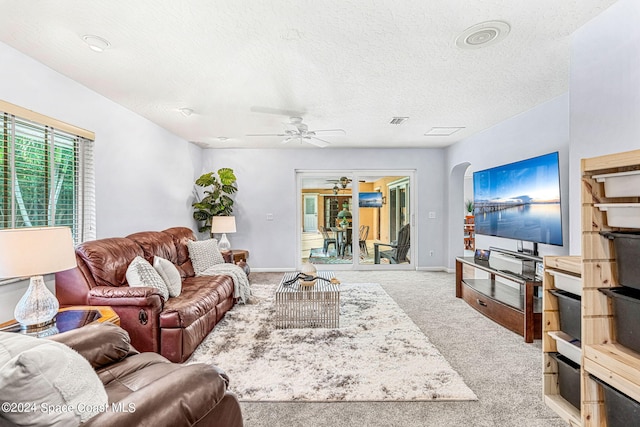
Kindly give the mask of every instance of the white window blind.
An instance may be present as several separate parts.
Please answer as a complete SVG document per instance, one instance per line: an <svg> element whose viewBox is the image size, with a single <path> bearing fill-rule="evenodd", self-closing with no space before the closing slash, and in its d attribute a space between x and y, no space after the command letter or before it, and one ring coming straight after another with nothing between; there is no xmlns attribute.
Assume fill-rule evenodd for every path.
<svg viewBox="0 0 640 427"><path fill-rule="evenodd" d="M60 125L73 131L74 128L27 110L29 118L21 117L10 111L0 111L0 216L0 228L12 228L54 226L70 226L76 244L83 241L95 239L95 181L93 169L93 141L85 137L51 125ZM0 107L7 106L3 102Z"/></svg>

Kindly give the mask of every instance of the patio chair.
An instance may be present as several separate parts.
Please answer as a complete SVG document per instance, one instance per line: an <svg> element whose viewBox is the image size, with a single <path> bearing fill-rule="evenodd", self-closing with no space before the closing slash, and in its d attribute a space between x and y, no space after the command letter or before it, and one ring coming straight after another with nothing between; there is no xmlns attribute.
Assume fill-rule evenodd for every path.
<svg viewBox="0 0 640 427"><path fill-rule="evenodd" d="M324 226L320 226L318 227L322 235L324 240L323 245L323 254L327 254L329 247L329 245L333 244L334 246L334 250L335 248L337 252L337 239L334 237L330 237L330 236L327 230Z"/></svg>
<svg viewBox="0 0 640 427"><path fill-rule="evenodd" d="M374 264L380 264L380 259L383 258L388 259L391 264L398 264L410 261L407 257L410 246L410 225L408 223L402 227L398 233L398 237L396 241L389 244L381 243L374 243ZM391 250L380 251L380 246L384 246L392 248Z"/></svg>

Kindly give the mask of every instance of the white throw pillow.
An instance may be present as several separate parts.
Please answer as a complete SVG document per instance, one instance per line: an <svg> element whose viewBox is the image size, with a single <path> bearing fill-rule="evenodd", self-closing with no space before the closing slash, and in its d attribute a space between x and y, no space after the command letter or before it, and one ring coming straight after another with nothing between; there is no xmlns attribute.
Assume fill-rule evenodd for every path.
<svg viewBox="0 0 640 427"><path fill-rule="evenodd" d="M165 283L168 289L169 295L171 297L175 297L180 296L182 284L182 278L176 266L170 261L160 257L156 256L154 258L153 266Z"/></svg>
<svg viewBox="0 0 640 427"><path fill-rule="evenodd" d="M99 413L107 410L108 397L103 384L89 362L77 352L63 344L45 339L41 339L16 333L0 332L0 385L2 406L15 404L16 411L2 411L2 417L18 425L76 426Z"/></svg>
<svg viewBox="0 0 640 427"><path fill-rule="evenodd" d="M206 239L208 240L196 241L188 241L187 246L190 258L196 275L200 274L212 266L215 265L224 263L224 259L218 248L218 243L216 239Z"/></svg>
<svg viewBox="0 0 640 427"><path fill-rule="evenodd" d="M159 290L165 301L167 301L169 297L169 292L167 286L162 278L150 263L140 256L136 256L127 269L126 274L126 278L129 286L136 287L152 287Z"/></svg>

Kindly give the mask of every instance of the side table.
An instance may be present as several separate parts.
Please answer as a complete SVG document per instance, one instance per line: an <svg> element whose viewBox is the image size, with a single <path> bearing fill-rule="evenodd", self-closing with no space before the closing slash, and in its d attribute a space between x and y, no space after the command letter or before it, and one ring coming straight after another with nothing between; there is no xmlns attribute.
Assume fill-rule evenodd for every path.
<svg viewBox="0 0 640 427"><path fill-rule="evenodd" d="M245 261L246 263L248 256L249 258L249 252L248 250L240 249L231 249L232 254L234 263L237 263L241 261Z"/></svg>
<svg viewBox="0 0 640 427"><path fill-rule="evenodd" d="M16 332L39 337L49 336L58 333L69 331L93 323L113 323L120 326L120 319L117 313L109 306L71 306L59 309L56 318L56 323L52 326L40 329L30 330L22 330L19 324L14 319L0 324L0 331L5 332Z"/></svg>
<svg viewBox="0 0 640 427"><path fill-rule="evenodd" d="M249 256L249 251L242 249L231 249L233 260L234 263L242 268L248 277L250 273L250 268L246 261Z"/></svg>

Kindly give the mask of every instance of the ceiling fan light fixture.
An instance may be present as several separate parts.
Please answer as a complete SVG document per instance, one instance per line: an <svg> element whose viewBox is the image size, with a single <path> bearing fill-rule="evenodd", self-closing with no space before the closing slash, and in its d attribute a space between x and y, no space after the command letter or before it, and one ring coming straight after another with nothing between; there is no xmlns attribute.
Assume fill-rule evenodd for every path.
<svg viewBox="0 0 640 427"><path fill-rule="evenodd" d="M88 45L90 49L96 52L102 52L110 47L111 45L109 41L101 37L94 35L87 34L82 37L83 41Z"/></svg>

